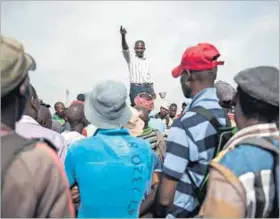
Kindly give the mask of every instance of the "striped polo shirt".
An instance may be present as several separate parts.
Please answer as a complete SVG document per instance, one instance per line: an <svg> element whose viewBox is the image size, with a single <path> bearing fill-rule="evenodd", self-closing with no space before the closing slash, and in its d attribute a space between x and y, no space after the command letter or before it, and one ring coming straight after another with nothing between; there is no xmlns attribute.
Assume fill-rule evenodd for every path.
<svg viewBox="0 0 280 219"><path fill-rule="evenodd" d="M123 54L126 61L128 65L129 71L129 79L130 83L152 83L152 81L150 69L150 64L147 58L145 57L140 58L133 52L129 50L123 50Z"/></svg>
<svg viewBox="0 0 280 219"><path fill-rule="evenodd" d="M182 117L174 121L169 133L167 141L167 153L164 161L163 172L167 175L172 177L178 180L178 182L174 198L174 202L167 217L192 217L198 213L198 203L190 180L186 172L187 169L196 185L200 186L208 169L209 164L214 155L215 146L217 145L217 133L215 129L208 120L200 115L189 110L195 107L200 106L208 109L211 114L216 117L220 124L225 126L226 122L224 111L220 106L218 102L219 101L216 92L216 88L207 88L194 96L193 100L187 107Z"/></svg>

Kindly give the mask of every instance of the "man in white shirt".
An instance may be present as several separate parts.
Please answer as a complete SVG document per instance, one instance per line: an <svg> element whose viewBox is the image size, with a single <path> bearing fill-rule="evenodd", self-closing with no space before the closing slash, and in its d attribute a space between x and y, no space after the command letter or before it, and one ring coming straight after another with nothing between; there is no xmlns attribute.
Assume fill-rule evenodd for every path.
<svg viewBox="0 0 280 219"><path fill-rule="evenodd" d="M16 123L16 127L15 129L17 133L18 134L28 139L33 138L44 138L51 142L57 149L58 151L58 155L61 159L62 148L63 149L65 145L65 141L63 137L58 133L54 131L44 127L39 124L38 119L38 113L40 106L39 100L36 91L32 85L30 85L30 96L28 102L26 106L25 112L21 119Z"/></svg>
<svg viewBox="0 0 280 219"><path fill-rule="evenodd" d="M145 43L141 40L137 40L135 43L134 51L130 50L126 41L126 37L125 36L127 32L121 25L120 31L122 38L122 44L123 54L126 61L128 65L129 73L130 88L130 92L129 97L130 95L131 106L135 106L134 99L139 93L146 92L154 96L155 98L155 95L150 68L150 64L148 60L144 55L145 47Z"/></svg>

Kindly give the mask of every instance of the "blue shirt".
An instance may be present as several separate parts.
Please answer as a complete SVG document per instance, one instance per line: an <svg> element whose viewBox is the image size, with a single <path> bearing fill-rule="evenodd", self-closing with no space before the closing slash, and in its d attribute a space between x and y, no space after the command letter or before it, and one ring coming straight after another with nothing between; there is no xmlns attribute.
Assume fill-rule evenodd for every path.
<svg viewBox="0 0 280 219"><path fill-rule="evenodd" d="M217 118L221 125L225 125L226 123L224 111L219 104L216 92L216 88L207 88L194 96L191 103L187 107L182 117L174 121L169 133L167 141L167 151L163 167L163 173L172 177L178 180L178 182L173 205L169 213L168 217L194 217L198 208L198 202L195 196L191 182L186 172L187 169L197 186L200 186L208 169L209 164L214 155L214 150L217 145L216 138L217 132L208 120L200 115L190 111L193 107L200 106L209 110L210 113Z"/></svg>
<svg viewBox="0 0 280 219"><path fill-rule="evenodd" d="M153 156L151 147L144 140L130 136L126 129L117 129L113 130L98 130L94 136L76 142L70 146L65 161L65 166L66 172L70 185L78 184L80 193L81 201L78 218L104 218L108 217L127 218L136 218L139 214L139 209L146 189L151 180L153 167Z"/></svg>

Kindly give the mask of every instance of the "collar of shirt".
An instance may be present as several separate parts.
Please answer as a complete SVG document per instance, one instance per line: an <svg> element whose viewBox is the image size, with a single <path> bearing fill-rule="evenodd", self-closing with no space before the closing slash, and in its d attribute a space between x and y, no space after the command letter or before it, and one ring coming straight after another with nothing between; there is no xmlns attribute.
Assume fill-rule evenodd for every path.
<svg viewBox="0 0 280 219"><path fill-rule="evenodd" d="M236 142L238 142L249 137L267 137L272 136L276 138L279 138L279 131L275 123L267 123L263 124L259 124L247 127L240 130L236 132L236 133L227 143L224 147L225 148L226 148L237 145L236 144Z"/></svg>
<svg viewBox="0 0 280 219"><path fill-rule="evenodd" d="M23 115L19 122L17 123L28 123L40 126L40 125L36 120L31 117L27 115Z"/></svg>
<svg viewBox="0 0 280 219"><path fill-rule="evenodd" d="M95 132L94 136L99 134L104 135L130 135L128 130L123 128L119 129L99 129Z"/></svg>
<svg viewBox="0 0 280 219"><path fill-rule="evenodd" d="M9 128L9 127L2 123L1 124L1 136L11 133L13 131L15 131Z"/></svg>
<svg viewBox="0 0 280 219"><path fill-rule="evenodd" d="M212 87L211 88L207 88L196 94L192 99L192 100L189 105L185 108L184 113L194 107L199 105L200 102L206 100L218 101L217 92L216 88Z"/></svg>
<svg viewBox="0 0 280 219"><path fill-rule="evenodd" d="M138 55L134 52L136 58L143 60L146 60L147 59L145 55L143 55L143 57L136 56Z"/></svg>

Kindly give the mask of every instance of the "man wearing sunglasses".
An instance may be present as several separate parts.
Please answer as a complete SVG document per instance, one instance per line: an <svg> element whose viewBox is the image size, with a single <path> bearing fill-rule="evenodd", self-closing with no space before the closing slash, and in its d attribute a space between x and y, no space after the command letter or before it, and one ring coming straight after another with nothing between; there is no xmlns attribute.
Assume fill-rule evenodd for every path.
<svg viewBox="0 0 280 219"><path fill-rule="evenodd" d="M217 142L217 131L209 120L200 114L193 111L199 107L207 110L218 123L222 126L226 124L224 111L219 104L219 100L216 93L216 89L213 87L217 74L217 66L224 63L216 61L220 55L218 50L213 45L206 43L202 43L187 49L183 55L182 60L180 65L171 72L174 78L181 76L181 85L185 98L192 98L183 114L179 119L175 120L169 132L167 143L167 151L164 162L162 180L158 190L155 217L183 217L187 218L195 216L198 212L199 206L192 181L199 187L207 173L208 166L213 156Z"/></svg>
<svg viewBox="0 0 280 219"><path fill-rule="evenodd" d="M126 37L125 37L127 32L126 29L121 26L120 31L120 33L122 37L122 48L124 57L128 65L129 73L130 88L130 92L129 97L130 95L131 106L135 106L134 99L139 93L146 92L154 96L155 98L155 94L152 80L149 60L144 56L145 47L145 43L141 40L137 40L135 43L134 51L130 50L126 41Z"/></svg>

